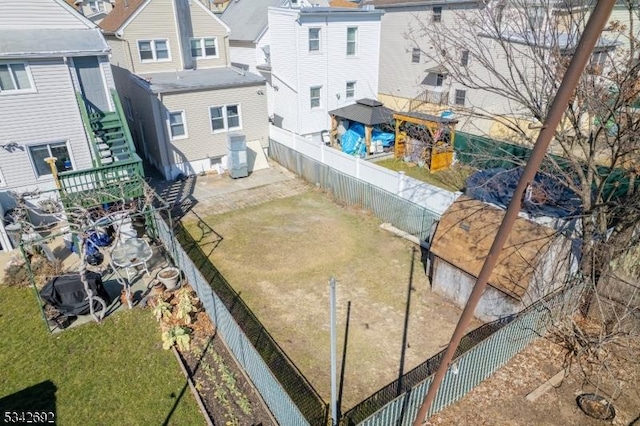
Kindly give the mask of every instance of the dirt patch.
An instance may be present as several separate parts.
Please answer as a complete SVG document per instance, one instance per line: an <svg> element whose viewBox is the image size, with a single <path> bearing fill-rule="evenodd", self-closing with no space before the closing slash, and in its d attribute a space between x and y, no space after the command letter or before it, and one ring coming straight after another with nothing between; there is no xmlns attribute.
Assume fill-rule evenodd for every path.
<svg viewBox="0 0 640 426"><path fill-rule="evenodd" d="M552 388L533 402L526 400L525 396L540 386L557 373L563 366L563 349L545 339L538 339L490 377L470 392L462 399L429 419L428 425L457 425L461 424L518 426L539 425L595 426L604 424L629 425L640 413L640 391L637 386L637 379L640 372L637 360L631 360L624 366L617 366L624 369L629 380L622 384L622 395L613 402L616 412L616 416L611 423L592 418L583 413L576 403L576 398L579 394L593 392L600 393L608 387L603 382L603 388L597 390L584 383L579 372L574 370L557 386Z"/></svg>
<svg viewBox="0 0 640 426"><path fill-rule="evenodd" d="M351 302L345 370L343 410L347 409L398 377L404 354L404 373L436 353L448 342L460 313L458 308L431 292L429 283L414 244L380 229L380 222L370 213L356 209L340 207L319 190L310 190L304 194L272 201L228 213L203 217L200 224L188 215L183 222L211 260L253 311L326 401L330 400L329 279L333 276L337 278L338 331L338 359L343 357L347 304ZM409 311L406 345L403 349L405 315ZM407 305L409 287L411 292L408 310Z"/></svg>

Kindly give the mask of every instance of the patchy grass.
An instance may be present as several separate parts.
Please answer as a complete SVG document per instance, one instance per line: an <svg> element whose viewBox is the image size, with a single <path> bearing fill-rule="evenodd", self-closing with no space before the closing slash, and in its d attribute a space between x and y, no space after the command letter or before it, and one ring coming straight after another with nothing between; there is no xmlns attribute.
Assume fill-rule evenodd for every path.
<svg viewBox="0 0 640 426"><path fill-rule="evenodd" d="M106 319L103 324L89 324L67 330L60 334L50 335L42 321L32 289L1 286L0 291L0 340L3 344L0 353L0 363L3 367L0 379L0 406L4 411L13 409L54 411L56 423L67 425L112 424L154 424L196 425L205 423L192 395L185 385L185 379L172 353L161 349L160 330L149 311L136 309L119 313Z"/></svg>
<svg viewBox="0 0 640 426"><path fill-rule="evenodd" d="M456 307L432 293L414 244L379 229L380 222L368 212L339 206L317 189L306 193L223 214L204 217L201 223L186 216L183 220L188 230L216 266L327 402L330 394L329 279L333 276L337 278L338 332L338 352L341 359L346 320L347 302L352 301L346 360L343 409L350 408L376 390L397 378L402 350L403 330L409 282L412 286L409 324L404 368L405 372L439 351L450 337L460 312Z"/></svg>
<svg viewBox="0 0 640 426"><path fill-rule="evenodd" d="M474 171L474 169L466 165L459 163L454 164L450 169L432 173L427 168L421 167L414 163L410 163L391 158L375 162L378 165L396 171L404 171L407 176L414 178L449 191L461 191L465 188L466 180Z"/></svg>

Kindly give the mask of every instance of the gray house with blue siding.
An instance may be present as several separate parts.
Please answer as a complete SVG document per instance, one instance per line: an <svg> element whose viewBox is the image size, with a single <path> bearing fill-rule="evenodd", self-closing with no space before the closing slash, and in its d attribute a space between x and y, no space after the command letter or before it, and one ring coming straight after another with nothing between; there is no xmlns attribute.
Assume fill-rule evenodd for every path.
<svg viewBox="0 0 640 426"><path fill-rule="evenodd" d="M92 168L118 160L105 139L100 141L105 149L104 154L99 153L91 127L90 120L116 113L115 86L108 58L110 48L96 25L81 15L63 0L30 0L26 2L4 1L0 2L0 197L1 215L16 203L10 193L39 190L43 192L57 189L53 171L45 158L56 157L55 165L60 174ZM0 242L3 251L12 248L0 220Z"/></svg>

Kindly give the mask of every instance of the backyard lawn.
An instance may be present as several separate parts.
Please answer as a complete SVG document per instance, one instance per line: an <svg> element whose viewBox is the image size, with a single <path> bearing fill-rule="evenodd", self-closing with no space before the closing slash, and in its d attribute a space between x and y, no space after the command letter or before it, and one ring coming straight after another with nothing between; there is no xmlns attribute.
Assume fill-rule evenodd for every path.
<svg viewBox="0 0 640 426"><path fill-rule="evenodd" d="M407 176L414 178L449 191L461 191L465 188L466 179L475 171L470 167L459 162L455 164L449 169L432 173L427 169L414 164L392 158L374 162L378 165L394 171L404 171Z"/></svg>
<svg viewBox="0 0 640 426"><path fill-rule="evenodd" d="M351 300L351 313L346 356L343 409L347 409L399 376L401 353L405 352L404 373L442 349L450 337L461 311L431 292L420 258L413 244L380 229L380 221L368 212L339 206L320 190L311 190L300 195L272 201L224 214L202 217L200 222L192 215L185 216L183 223L211 260L271 333L280 345L327 402L330 394L329 280L332 275L337 279L338 331L338 359L341 360L345 330L347 302ZM403 352L403 330L407 310L409 315L406 343ZM407 309L407 294L411 282L411 302Z"/></svg>
<svg viewBox="0 0 640 426"><path fill-rule="evenodd" d="M144 425L159 425L163 424L190 425L205 424L204 419L197 406L173 353L162 349L159 327L149 310L135 309L110 316L101 324L88 324L53 335L48 333L42 321L33 291L29 288L4 287L0 284L0 363L2 370L0 377L0 407L4 412L13 410L50 411L54 413L56 424L65 425Z"/></svg>

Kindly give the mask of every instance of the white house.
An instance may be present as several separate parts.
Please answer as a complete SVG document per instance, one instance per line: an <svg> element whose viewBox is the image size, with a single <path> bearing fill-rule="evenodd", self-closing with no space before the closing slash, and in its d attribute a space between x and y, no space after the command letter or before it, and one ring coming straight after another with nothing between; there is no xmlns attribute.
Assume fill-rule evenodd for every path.
<svg viewBox="0 0 640 426"><path fill-rule="evenodd" d="M297 8L269 8L270 62L267 66L257 68L272 74L268 81L273 94L273 123L277 126L301 135L320 138L321 132L331 129L328 111L350 104L361 98L376 98L378 87L378 67L380 51L380 20L383 13L371 8L356 9L352 8L306 7Z"/></svg>
<svg viewBox="0 0 640 426"><path fill-rule="evenodd" d="M118 134L118 141L130 160L135 153L130 151L124 129L119 121L114 81L108 59L110 49L96 25L81 15L63 0L32 0L26 2L4 1L0 2L0 195L1 215L16 202L9 192L54 191L56 186L51 168L44 160L48 157L55 157L56 170L61 173L83 170L118 160L107 148L104 158L99 156L94 134L90 129L90 117L98 123L101 118L110 117ZM4 251L10 246L0 220L0 243Z"/></svg>
<svg viewBox="0 0 640 426"><path fill-rule="evenodd" d="M66 0L67 3L73 6L84 16L88 18L93 22L98 23L112 10L113 4L113 0Z"/></svg>

